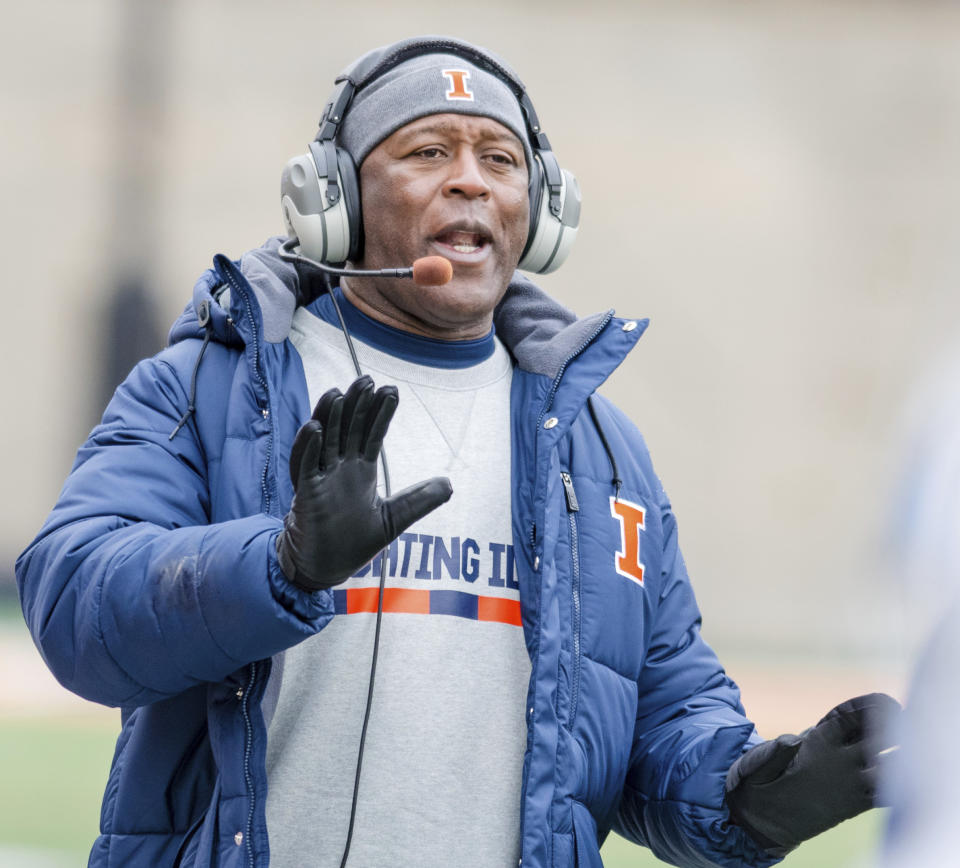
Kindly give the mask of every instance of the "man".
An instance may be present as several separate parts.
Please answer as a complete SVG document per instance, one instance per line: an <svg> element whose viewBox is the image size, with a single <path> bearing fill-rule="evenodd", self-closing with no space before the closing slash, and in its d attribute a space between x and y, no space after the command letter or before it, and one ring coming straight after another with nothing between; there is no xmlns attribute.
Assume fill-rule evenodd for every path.
<svg viewBox="0 0 960 868"><path fill-rule="evenodd" d="M490 53L459 41L427 36L371 52L340 78L311 151L284 172L283 207L292 241L273 240L235 263L217 256L162 353L134 368L83 448L50 519L17 564L24 612L48 663L63 683L85 697L122 708L122 725L92 865L600 866L599 846L612 828L680 866L769 865L800 841L869 806L876 747L864 734L872 715L893 700L869 696L843 704L806 734L761 743L739 702L738 692L699 635L699 615L677 544L676 523L638 431L594 391L640 337L644 325L605 314L579 321L514 271L555 268L579 218L574 178L559 170L520 81ZM437 254L450 261L452 280L434 265L413 285L390 275L349 273L333 287L317 259L367 270L392 269ZM354 362L341 334L338 307L358 343Z"/></svg>

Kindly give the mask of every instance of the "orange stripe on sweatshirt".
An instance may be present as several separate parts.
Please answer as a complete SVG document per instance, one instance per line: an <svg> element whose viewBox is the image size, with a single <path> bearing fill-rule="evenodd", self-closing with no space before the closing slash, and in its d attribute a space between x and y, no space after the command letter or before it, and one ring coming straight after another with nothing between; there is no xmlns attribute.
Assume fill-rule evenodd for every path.
<svg viewBox="0 0 960 868"><path fill-rule="evenodd" d="M521 611L519 601L480 596L478 600L478 621L491 621L521 626Z"/></svg>

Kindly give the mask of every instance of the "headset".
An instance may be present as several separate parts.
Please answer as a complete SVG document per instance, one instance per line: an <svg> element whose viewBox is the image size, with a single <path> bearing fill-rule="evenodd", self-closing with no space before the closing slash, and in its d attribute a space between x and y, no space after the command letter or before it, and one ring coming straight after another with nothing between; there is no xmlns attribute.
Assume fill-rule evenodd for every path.
<svg viewBox="0 0 960 868"><path fill-rule="evenodd" d="M455 38L426 36L403 40L364 55L336 78L334 90L325 107L315 140L309 144L308 152L288 160L281 177L281 207L287 235L298 240L302 257L335 266L361 259L363 251L363 229L358 171L350 154L338 145L337 134L356 93L392 68L413 57L439 53L456 55L495 75L509 87L520 104L533 157L529 170L530 225L526 244L517 267L534 273L552 273L567 257L579 228L581 200L579 186L573 174L559 166L523 83L506 65L481 49Z"/></svg>

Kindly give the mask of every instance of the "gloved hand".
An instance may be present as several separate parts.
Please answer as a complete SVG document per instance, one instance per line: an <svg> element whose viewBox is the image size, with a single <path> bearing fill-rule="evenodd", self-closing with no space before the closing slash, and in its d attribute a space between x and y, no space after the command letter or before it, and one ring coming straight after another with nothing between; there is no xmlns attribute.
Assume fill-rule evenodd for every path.
<svg viewBox="0 0 960 868"><path fill-rule="evenodd" d="M399 400L396 386L384 386L375 391L371 377L363 376L352 383L345 396L335 387L320 397L311 417L296 434L290 455L290 472L295 494L276 544L279 561L284 574L298 587L310 591L325 589L343 582L416 521L449 499L453 491L449 479L437 477L418 483L383 501L377 493L377 462L384 437Z"/></svg>
<svg viewBox="0 0 960 868"><path fill-rule="evenodd" d="M882 752L894 746L888 735L889 719L900 712L900 704L886 694L875 693L849 700L832 709L818 724L799 735L784 735L756 746L740 757L729 770L726 781L726 802L734 822L742 827L773 856L783 856L802 842L873 806Z"/></svg>

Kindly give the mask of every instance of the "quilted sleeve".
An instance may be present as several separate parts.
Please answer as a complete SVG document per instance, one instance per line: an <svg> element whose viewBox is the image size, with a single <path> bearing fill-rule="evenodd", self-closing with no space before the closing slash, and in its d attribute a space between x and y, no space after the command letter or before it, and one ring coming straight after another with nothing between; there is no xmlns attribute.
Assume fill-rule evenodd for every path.
<svg viewBox="0 0 960 868"><path fill-rule="evenodd" d="M199 683L217 681L251 661L266 658L318 631L333 614L329 592L304 593L287 582L278 565L274 545L282 524L279 518L256 514L211 525L205 454L192 423L170 438L187 403L183 380L169 359L184 357L168 352L139 364L117 391L101 422L83 445L53 511L37 537L16 562L16 576L25 619L45 661L62 685L88 699L109 705L130 707L169 697ZM259 468L238 469L258 477Z"/></svg>
<svg viewBox="0 0 960 868"><path fill-rule="evenodd" d="M620 834L651 849L660 860L687 868L767 866L778 862L760 849L744 831L731 823L723 801L726 772L735 760L749 747L761 740L742 709L738 690L700 634L700 614L678 545L676 521L664 495L660 506L664 540L656 620L638 683L638 708L628 772L615 827Z"/></svg>

